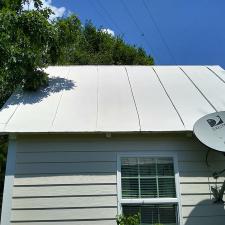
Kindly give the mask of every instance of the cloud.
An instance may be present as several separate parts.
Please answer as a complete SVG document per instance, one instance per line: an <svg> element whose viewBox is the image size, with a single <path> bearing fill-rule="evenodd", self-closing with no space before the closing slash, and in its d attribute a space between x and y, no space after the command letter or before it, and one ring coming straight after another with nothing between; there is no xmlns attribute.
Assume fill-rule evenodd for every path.
<svg viewBox="0 0 225 225"><path fill-rule="evenodd" d="M111 36L115 36L115 32L112 30L108 28L106 28L108 29L104 28L100 30L104 33L110 34Z"/></svg>
<svg viewBox="0 0 225 225"><path fill-rule="evenodd" d="M59 17L60 17L64 16L66 12L66 8L64 7L57 7L53 5L52 4L52 0L42 0L43 4L42 8L46 8L47 7L51 9L54 13L54 14L50 16L50 20L53 20ZM34 9L34 4L32 0L30 0L30 3L29 4L25 3L23 8L26 10L30 10Z"/></svg>

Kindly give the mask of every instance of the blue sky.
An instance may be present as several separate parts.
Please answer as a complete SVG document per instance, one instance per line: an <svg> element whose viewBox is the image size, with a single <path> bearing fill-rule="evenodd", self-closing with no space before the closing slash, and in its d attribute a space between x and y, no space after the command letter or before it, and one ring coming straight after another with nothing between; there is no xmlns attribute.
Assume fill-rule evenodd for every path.
<svg viewBox="0 0 225 225"><path fill-rule="evenodd" d="M154 57L156 64L178 64L219 65L225 68L225 0L131 0L52 0L50 3L58 8L65 7L66 12L70 11L78 15L83 23L90 18L97 27L101 26L114 31L116 35L123 35L126 42L142 47L150 54Z"/></svg>

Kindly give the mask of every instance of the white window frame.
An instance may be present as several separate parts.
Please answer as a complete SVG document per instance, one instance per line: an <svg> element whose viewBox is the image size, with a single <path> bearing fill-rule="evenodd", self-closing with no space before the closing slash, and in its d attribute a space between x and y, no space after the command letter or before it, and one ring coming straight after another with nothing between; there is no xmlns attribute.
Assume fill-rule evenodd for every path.
<svg viewBox="0 0 225 225"><path fill-rule="evenodd" d="M178 224L181 225L183 224L182 217L181 199L180 188L179 174L178 167L178 163L177 154L175 153L162 152L158 153L146 152L137 152L133 153L127 152L119 152L121 153L117 153L117 200L118 206L117 211L118 215L122 214L122 204L152 204L176 203L177 203L178 211ZM174 167L175 178L176 198L151 198L131 199L122 199L122 195L121 174L121 158L123 157L153 157L172 158Z"/></svg>

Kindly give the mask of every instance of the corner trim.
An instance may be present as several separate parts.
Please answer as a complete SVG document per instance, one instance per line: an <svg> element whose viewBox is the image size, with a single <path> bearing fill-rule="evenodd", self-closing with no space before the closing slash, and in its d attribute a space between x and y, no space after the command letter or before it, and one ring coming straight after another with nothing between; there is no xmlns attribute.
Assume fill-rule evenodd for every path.
<svg viewBox="0 0 225 225"><path fill-rule="evenodd" d="M2 209L1 216L1 225L10 225L11 216L12 200L13 191L14 179L15 170L16 152L16 138L13 134L13 137L9 137L8 150L7 159L6 170L4 186L3 197Z"/></svg>

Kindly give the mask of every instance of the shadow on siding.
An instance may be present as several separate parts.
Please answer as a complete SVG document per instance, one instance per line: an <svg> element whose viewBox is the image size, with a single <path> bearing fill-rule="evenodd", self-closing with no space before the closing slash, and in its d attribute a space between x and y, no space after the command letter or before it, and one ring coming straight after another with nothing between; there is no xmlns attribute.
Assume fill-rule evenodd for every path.
<svg viewBox="0 0 225 225"><path fill-rule="evenodd" d="M184 216L184 225L224 225L225 223L225 205L223 204L217 204L213 202L215 200L203 200L196 205L194 206L184 206L183 210ZM190 208L194 207L193 208L193 209Z"/></svg>

